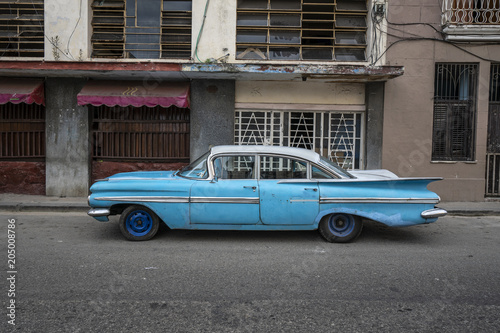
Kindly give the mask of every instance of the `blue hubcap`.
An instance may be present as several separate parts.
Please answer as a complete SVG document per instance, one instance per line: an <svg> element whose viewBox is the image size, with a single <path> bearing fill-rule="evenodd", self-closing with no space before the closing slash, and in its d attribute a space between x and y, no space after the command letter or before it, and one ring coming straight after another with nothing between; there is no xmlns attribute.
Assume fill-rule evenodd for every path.
<svg viewBox="0 0 500 333"><path fill-rule="evenodd" d="M153 220L150 214L146 212L141 210L137 210L129 214L126 221L126 228L129 233L135 236L143 236L147 234L151 231L153 224Z"/></svg>
<svg viewBox="0 0 500 333"><path fill-rule="evenodd" d="M328 226L333 235L337 236L344 237L348 235L353 231L355 224L354 217L349 215L341 214L335 214L329 218Z"/></svg>

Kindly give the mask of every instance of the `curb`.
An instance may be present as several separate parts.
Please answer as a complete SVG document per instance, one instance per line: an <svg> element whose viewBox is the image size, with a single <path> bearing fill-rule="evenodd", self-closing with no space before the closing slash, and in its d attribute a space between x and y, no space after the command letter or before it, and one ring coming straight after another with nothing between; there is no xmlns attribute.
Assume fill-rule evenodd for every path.
<svg viewBox="0 0 500 333"><path fill-rule="evenodd" d="M85 213L91 208L87 205L77 205L79 204L71 205L60 205L56 203L52 204L42 204L12 203L7 203L3 204L0 204L0 211L21 212L80 212Z"/></svg>

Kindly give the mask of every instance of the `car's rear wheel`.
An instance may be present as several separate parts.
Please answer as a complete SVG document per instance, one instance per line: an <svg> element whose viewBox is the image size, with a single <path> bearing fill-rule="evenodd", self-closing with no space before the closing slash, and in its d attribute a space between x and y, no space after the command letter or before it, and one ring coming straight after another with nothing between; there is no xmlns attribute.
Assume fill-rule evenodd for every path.
<svg viewBox="0 0 500 333"><path fill-rule="evenodd" d="M121 232L127 240L142 241L151 239L157 232L159 228L159 219L157 215L148 208L141 206L135 205L127 208L121 214L119 222Z"/></svg>
<svg viewBox="0 0 500 333"><path fill-rule="evenodd" d="M358 237L362 230L362 219L358 216L348 214L340 213L336 213L325 216L321 219L319 226L319 231L323 238L329 242L344 243L350 242L354 240Z"/></svg>

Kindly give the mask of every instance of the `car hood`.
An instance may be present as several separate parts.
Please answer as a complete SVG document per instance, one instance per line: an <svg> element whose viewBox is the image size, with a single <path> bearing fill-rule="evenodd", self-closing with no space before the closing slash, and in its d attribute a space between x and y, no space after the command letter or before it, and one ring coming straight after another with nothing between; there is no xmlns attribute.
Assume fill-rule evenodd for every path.
<svg viewBox="0 0 500 333"><path fill-rule="evenodd" d="M365 180L378 180L391 179L395 179L399 178L397 175L388 170L382 169L378 169L380 170L361 170L349 171L349 173L358 179Z"/></svg>
<svg viewBox="0 0 500 333"><path fill-rule="evenodd" d="M113 175L107 178L107 179L112 181L116 180L135 179L160 179L171 178L175 175L173 174L177 171L135 171L137 172L132 172L120 173Z"/></svg>

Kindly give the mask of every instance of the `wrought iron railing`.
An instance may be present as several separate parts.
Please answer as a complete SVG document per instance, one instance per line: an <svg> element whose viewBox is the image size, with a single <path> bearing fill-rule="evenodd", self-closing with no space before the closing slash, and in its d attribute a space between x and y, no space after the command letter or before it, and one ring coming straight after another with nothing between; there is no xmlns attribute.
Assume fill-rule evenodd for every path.
<svg viewBox="0 0 500 333"><path fill-rule="evenodd" d="M445 25L453 24L460 25L493 25L500 24L500 0L443 0L442 11L442 24Z"/></svg>

